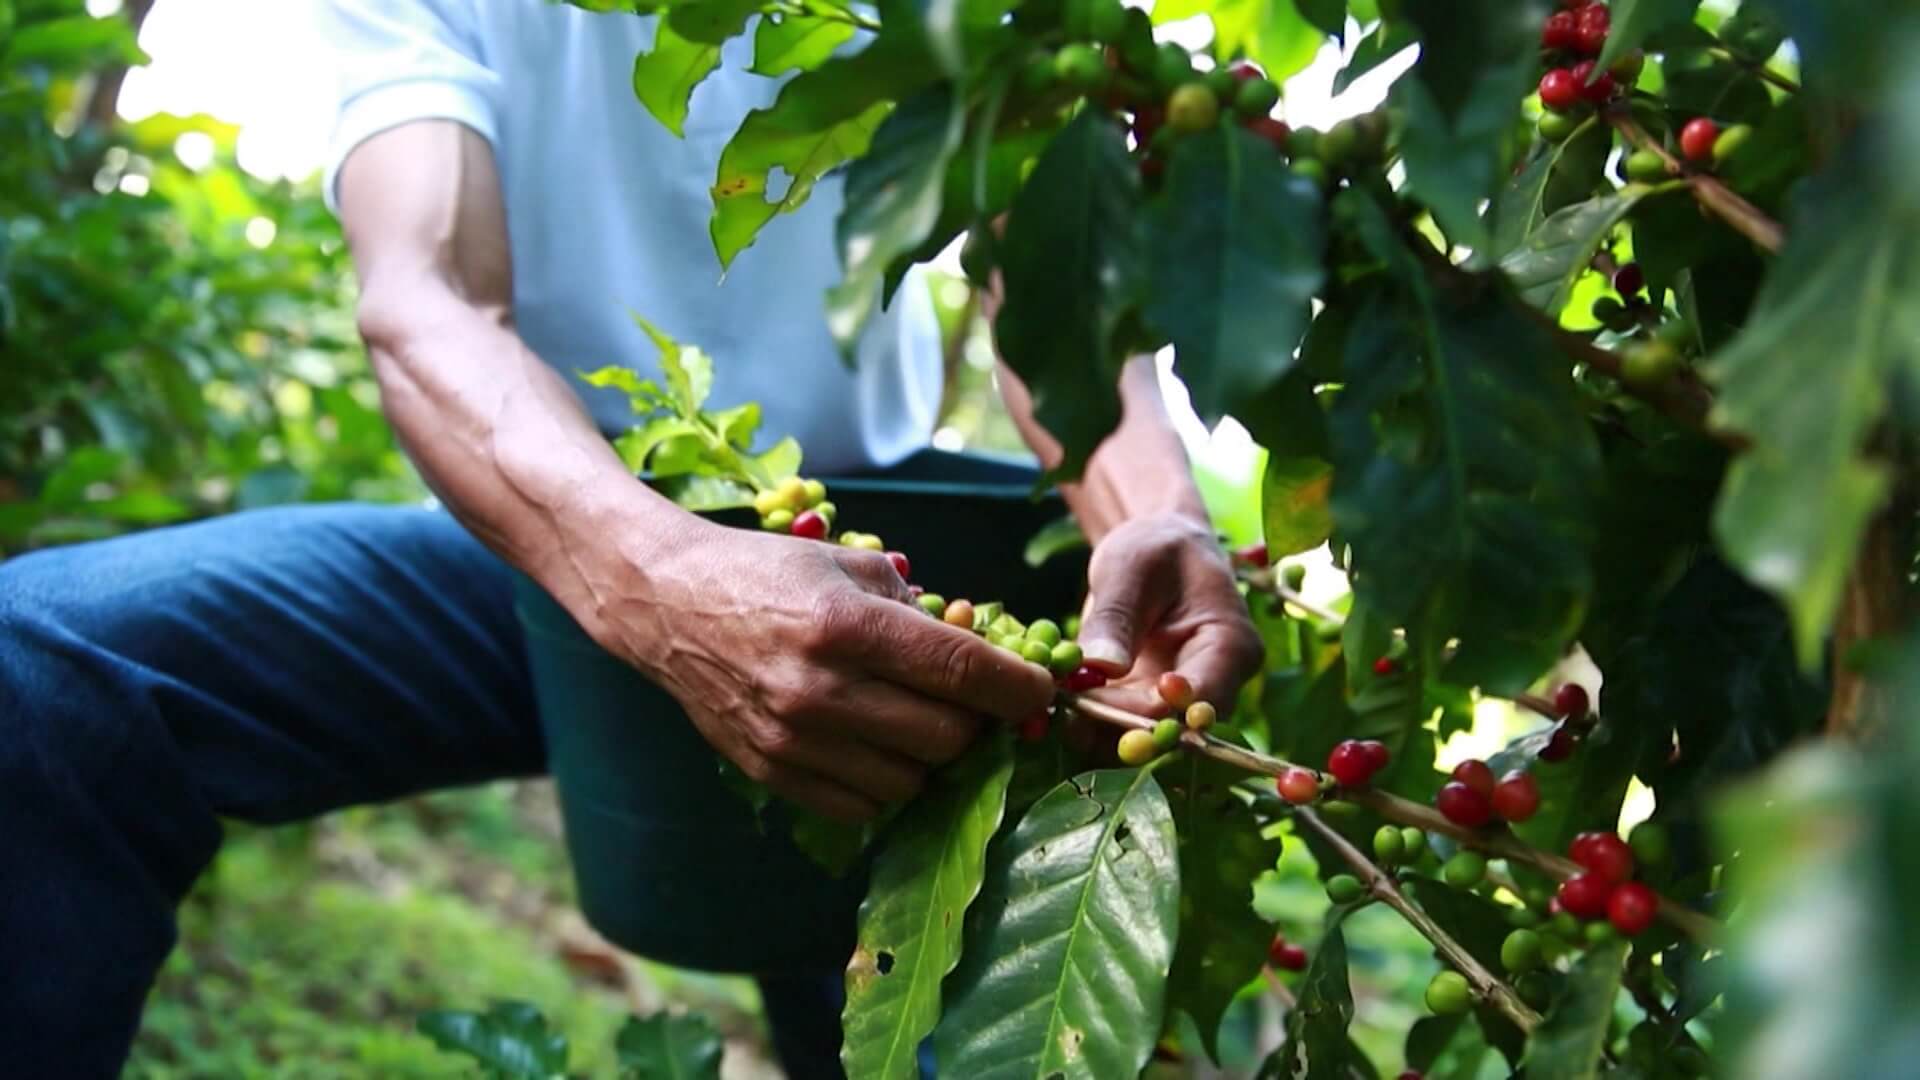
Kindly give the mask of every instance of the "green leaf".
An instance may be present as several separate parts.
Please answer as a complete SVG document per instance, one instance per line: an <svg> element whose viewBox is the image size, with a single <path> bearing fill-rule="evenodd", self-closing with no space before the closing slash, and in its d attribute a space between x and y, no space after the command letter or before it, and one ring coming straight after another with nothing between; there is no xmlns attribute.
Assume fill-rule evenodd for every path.
<svg viewBox="0 0 1920 1080"><path fill-rule="evenodd" d="M761 8L763 0L667 0L662 22L671 27L675 33L689 41L718 46L744 31L746 21Z"/></svg>
<svg viewBox="0 0 1920 1080"><path fill-rule="evenodd" d="M1573 968L1543 1021L1529 1042L1525 1064L1527 1080L1595 1080L1602 1075L1605 1064L1604 1052L1617 996L1620 990L1626 943L1618 942L1589 950Z"/></svg>
<svg viewBox="0 0 1920 1080"><path fill-rule="evenodd" d="M1569 205L1589 199L1603 175L1603 169L1612 145L1611 129L1591 118L1572 136L1557 145L1538 139L1525 165L1503 188L1491 208L1492 242L1484 258L1476 258L1477 267L1495 263L1522 247L1549 216Z"/></svg>
<svg viewBox="0 0 1920 1080"><path fill-rule="evenodd" d="M1270 77L1282 82L1311 63L1325 35L1298 12L1294 0L1155 0L1151 14L1156 23L1171 22L1205 14L1214 26L1213 56L1225 61L1245 54L1260 63Z"/></svg>
<svg viewBox="0 0 1920 1080"><path fill-rule="evenodd" d="M763 16L756 28L754 43L754 60L750 68L753 73L768 76L778 76L790 70L812 70L834 55L840 46L853 37L856 29L847 20L817 16L789 14L781 17Z"/></svg>
<svg viewBox="0 0 1920 1080"><path fill-rule="evenodd" d="M1920 193L1890 168L1883 151L1857 140L1802 190L1788 227L1788 245L1768 275L1746 328L1708 367L1719 392L1711 419L1717 427L1745 433L1753 443L1733 464L1716 513L1715 532L1722 550L1751 580L1784 599L1791 613L1801 663L1813 665L1839 602L1865 527L1889 490L1890 468L1867 452L1870 436L1887 410L1891 386L1920 377L1920 309L1902 299L1920 291L1920 249L1904 240L1920 227Z"/></svg>
<svg viewBox="0 0 1920 1080"><path fill-rule="evenodd" d="M723 268L752 243L761 228L778 215L791 212L804 204L822 175L865 152L873 134L896 100L933 82L938 73L917 20L908 12L885 23L903 27L896 32L885 31L862 51L850 57L836 57L789 80L771 107L750 112L722 152L712 194L715 210L709 229ZM779 196L769 199L769 178L775 167L783 170L790 182Z"/></svg>
<svg viewBox="0 0 1920 1080"><path fill-rule="evenodd" d="M1580 277L1590 271L1592 260L1614 229L1651 188L1632 184L1618 192L1559 210L1533 231L1524 244L1502 258L1500 265L1526 301L1555 316L1566 306Z"/></svg>
<svg viewBox="0 0 1920 1080"><path fill-rule="evenodd" d="M150 58L139 48L131 22L117 14L101 17L77 14L31 22L19 26L5 44L4 59L9 68L31 64L44 64L52 67L77 69L109 65L139 66L148 63Z"/></svg>
<svg viewBox="0 0 1920 1080"><path fill-rule="evenodd" d="M1149 291L1143 314L1174 343L1176 367L1202 417L1210 421L1228 413L1248 414L1256 399L1293 367L1295 352L1311 320L1309 304L1324 282L1322 259L1327 244L1319 189L1291 172L1271 146L1238 126L1227 126L1180 141L1173 155L1164 192L1154 203L1147 218Z"/></svg>
<svg viewBox="0 0 1920 1080"><path fill-rule="evenodd" d="M851 824L831 819L802 808L790 808L792 817L791 835L796 847L810 860L836 878L843 877L867 850L877 833L875 824Z"/></svg>
<svg viewBox="0 0 1920 1080"><path fill-rule="evenodd" d="M950 86L944 84L926 90L903 103L880 125L868 150L847 171L845 204L835 227L845 278L827 293L827 323L843 350L850 350L876 307L886 270L897 258L915 250L933 229L940 215L946 169L964 134L965 112Z"/></svg>
<svg viewBox="0 0 1920 1080"><path fill-rule="evenodd" d="M1012 207L1000 249L1006 300L995 323L995 338L1005 360L1029 387L1037 420L1061 442L1066 454L1059 470L1064 477L1076 476L1093 448L1116 426L1119 418L1118 382L1120 367L1114 340L1121 318L1134 303L1143 270L1134 224L1140 201L1138 175L1119 130L1096 110L1084 110L1052 140Z"/></svg>
<svg viewBox="0 0 1920 1080"><path fill-rule="evenodd" d="M647 319L634 314L633 319L656 346L673 405L682 416L690 419L697 415L711 392L713 366L711 358L695 346L683 346ZM651 383L608 375L608 369L603 369L596 377L606 375L609 381L595 385L618 385L625 389L633 386L652 387Z"/></svg>
<svg viewBox="0 0 1920 1080"><path fill-rule="evenodd" d="M417 1029L444 1050L460 1053L512 1080L544 1080L564 1074L568 1066L568 1044L565 1035L548 1030L547 1021L536 1006L523 1002L505 1001L493 1003L485 1013L437 1010L419 1016Z"/></svg>
<svg viewBox="0 0 1920 1080"><path fill-rule="evenodd" d="M1347 15L1347 0L1295 0L1299 12L1309 23L1329 36L1339 37L1344 34Z"/></svg>
<svg viewBox="0 0 1920 1080"><path fill-rule="evenodd" d="M934 1035L942 1075L992 1080L1015 1077L1105 1078L1134 1076L1146 1063L1161 1029L1165 984L1174 949L1180 893L1180 876L1171 811L1149 769L1086 772L1053 788L991 852L986 885L968 936L968 949L949 986L947 1011Z"/></svg>
<svg viewBox="0 0 1920 1080"><path fill-rule="evenodd" d="M1270 558L1277 558L1310 550L1325 542L1331 534L1333 523L1328 501L1332 482L1332 467L1321 459L1269 457L1262 483L1263 536Z"/></svg>
<svg viewBox="0 0 1920 1080"><path fill-rule="evenodd" d="M650 48L636 57L632 72L632 84L635 95L652 116L676 136L684 137L684 127L692 91L720 64L721 44L690 40L680 35L667 19L657 21L655 38ZM734 33L743 32L747 15L743 12Z"/></svg>
<svg viewBox="0 0 1920 1080"><path fill-rule="evenodd" d="M1054 557L1068 551L1087 547L1087 539L1077 519L1069 515L1057 519L1040 528L1029 540L1024 550L1023 559L1029 567L1038 568Z"/></svg>
<svg viewBox="0 0 1920 1080"><path fill-rule="evenodd" d="M988 843L1000 826L1013 767L1012 741L1004 736L981 741L966 757L934 774L926 791L905 807L875 861L868 891L860 910L857 948L847 968L842 1063L849 1075L879 1079L918 1077L917 1047L940 1019L942 981L960 959L965 913L981 889Z"/></svg>
<svg viewBox="0 0 1920 1080"><path fill-rule="evenodd" d="M1219 1060L1218 1031L1228 1005L1246 984L1258 976L1273 930L1252 908L1252 881L1273 866L1280 854L1280 841L1266 838L1249 807L1229 789L1238 777L1207 760L1192 755L1159 771L1167 787L1178 833L1182 901L1178 943L1167 985L1168 1008L1184 1010L1193 1018L1209 1055Z"/></svg>
<svg viewBox="0 0 1920 1080"><path fill-rule="evenodd" d="M692 512L701 513L752 506L754 493L751 488L737 481L718 476L689 473L658 478L652 483L654 488L681 508Z"/></svg>
<svg viewBox="0 0 1920 1080"><path fill-rule="evenodd" d="M628 395L630 408L638 416L645 416L659 409L671 407L671 401L655 380L642 378L629 367L608 366L589 372L579 372L579 378L592 387L617 389Z"/></svg>
<svg viewBox="0 0 1920 1080"><path fill-rule="evenodd" d="M1257 1075L1262 1078L1297 1078L1301 1080L1353 1080L1354 1076L1375 1076L1371 1063L1353 1044L1348 1034L1354 1011L1344 936L1336 918L1314 951L1311 964L1297 992L1297 1005L1286 1014L1286 1041L1270 1056Z"/></svg>
<svg viewBox="0 0 1920 1080"><path fill-rule="evenodd" d="M630 1017L619 1031L616 1041L616 1054L622 1075L637 1080L718 1080L724 1047L720 1034L707 1019L698 1015L671 1015L661 1011L645 1018Z"/></svg>
<svg viewBox="0 0 1920 1080"><path fill-rule="evenodd" d="M628 470L637 474L645 471L647 459L658 446L670 439L699 434L698 425L675 416L657 416L641 426L632 429L614 439L614 446Z"/></svg>
<svg viewBox="0 0 1920 1080"><path fill-rule="evenodd" d="M1343 93L1352 83L1417 43L1419 39L1415 29L1409 22L1379 23L1354 46L1354 50L1346 65L1337 73L1331 91L1337 95Z"/></svg>
<svg viewBox="0 0 1920 1080"><path fill-rule="evenodd" d="M1616 60L1642 45L1650 36L1674 25L1691 22L1701 0L1612 0L1610 27L1605 46L1595 65L1602 69L1610 68Z"/></svg>
<svg viewBox="0 0 1920 1080"><path fill-rule="evenodd" d="M763 487L774 487L782 480L798 474L802 463L802 449L797 440L790 436L784 438L766 451L756 456L745 459L743 463L748 473Z"/></svg>

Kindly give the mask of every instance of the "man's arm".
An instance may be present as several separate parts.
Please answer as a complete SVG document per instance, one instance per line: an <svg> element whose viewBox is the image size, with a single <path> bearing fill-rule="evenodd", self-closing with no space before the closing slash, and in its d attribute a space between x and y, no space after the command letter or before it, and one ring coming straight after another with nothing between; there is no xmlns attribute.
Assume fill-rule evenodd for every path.
<svg viewBox="0 0 1920 1080"><path fill-rule="evenodd" d="M840 819L860 820L917 791L927 768L958 756L975 734L980 713L1018 721L1047 703L1053 688L1045 672L912 608L905 583L881 554L717 525L681 511L630 476L564 382L521 342L513 327L511 266L501 193L489 144L478 133L451 121L423 119L366 139L350 154L339 175L340 210L361 280L360 322L383 390L384 407L404 445L451 510L491 548L538 580L598 642L673 693L706 739L750 776L797 802Z"/></svg>

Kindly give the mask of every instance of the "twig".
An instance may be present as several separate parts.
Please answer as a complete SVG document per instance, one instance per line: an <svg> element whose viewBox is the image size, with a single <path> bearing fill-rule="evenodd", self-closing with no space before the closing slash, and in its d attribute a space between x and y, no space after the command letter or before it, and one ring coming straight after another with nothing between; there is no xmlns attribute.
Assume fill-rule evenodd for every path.
<svg viewBox="0 0 1920 1080"><path fill-rule="evenodd" d="M1295 818L1318 835L1356 871L1375 898L1393 909L1433 944L1446 961L1465 977L1477 996L1490 1003L1525 1033L1530 1033L1541 1021L1541 1016L1524 1003L1513 989L1488 969L1402 892L1392 878L1381 870L1341 834L1323 821L1315 811L1303 806L1294 811Z"/></svg>
<svg viewBox="0 0 1920 1080"><path fill-rule="evenodd" d="M1272 568L1250 571L1244 579L1256 589L1270 594L1322 621L1337 625L1344 625L1345 618L1329 609L1307 600L1297 591L1286 585Z"/></svg>
<svg viewBox="0 0 1920 1080"><path fill-rule="evenodd" d="M1451 836L1464 845L1513 862L1526 864L1559 881L1582 870L1570 860L1529 846L1503 827L1478 830L1457 825L1429 806L1375 789L1336 788L1330 796L1370 809L1389 821ZM1184 731L1179 744L1190 751L1252 773L1276 777L1289 768L1305 768L1200 732ZM1121 728L1151 729L1155 721L1117 707L1082 696L1064 695L1072 709L1085 718ZM1659 906L1661 917L1698 942L1712 942L1719 933L1718 922L1661 896Z"/></svg>
<svg viewBox="0 0 1920 1080"><path fill-rule="evenodd" d="M1756 62L1738 55L1723 46L1714 46L1707 49L1709 53L1731 60L1759 78L1788 93L1798 93L1801 89L1800 83L1788 76L1774 70L1764 61Z"/></svg>
<svg viewBox="0 0 1920 1080"><path fill-rule="evenodd" d="M1670 174L1683 178L1700 204L1769 253L1778 254L1784 245L1784 231L1781 225L1714 177L1705 174L1688 172L1683 163L1654 138L1626 111L1614 111L1607 114L1608 120L1636 149L1649 150L1660 156Z"/></svg>

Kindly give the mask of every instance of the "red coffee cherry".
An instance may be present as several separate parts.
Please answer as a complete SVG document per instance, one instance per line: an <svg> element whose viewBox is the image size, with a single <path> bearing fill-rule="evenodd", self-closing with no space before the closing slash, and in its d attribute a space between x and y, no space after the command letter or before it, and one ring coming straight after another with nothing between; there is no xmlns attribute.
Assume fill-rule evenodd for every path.
<svg viewBox="0 0 1920 1080"><path fill-rule="evenodd" d="M1021 722L1018 728L1018 737L1025 742L1037 742L1044 739L1048 731L1050 720L1050 710L1042 709Z"/></svg>
<svg viewBox="0 0 1920 1080"><path fill-rule="evenodd" d="M1576 51L1591 56L1597 56L1604 48L1610 28L1610 11L1605 5L1593 4L1580 9L1576 17Z"/></svg>
<svg viewBox="0 0 1920 1080"><path fill-rule="evenodd" d="M1614 888L1613 884L1590 872L1582 872L1574 875L1562 882L1556 894L1563 910L1581 919L1597 919L1606 916L1610 898Z"/></svg>
<svg viewBox="0 0 1920 1080"><path fill-rule="evenodd" d="M896 551L885 552L886 557L903 580L910 580L910 562L906 554Z"/></svg>
<svg viewBox="0 0 1920 1080"><path fill-rule="evenodd" d="M1609 832L1581 833L1570 846L1569 856L1577 863L1610 883L1618 884L1632 878L1634 862L1630 846L1616 834Z"/></svg>
<svg viewBox="0 0 1920 1080"><path fill-rule="evenodd" d="M1329 755L1327 769L1342 786L1361 787L1367 785L1376 769L1373 756L1358 740L1345 740L1335 746Z"/></svg>
<svg viewBox="0 0 1920 1080"><path fill-rule="evenodd" d="M1630 937L1640 934L1652 924L1658 913L1658 898L1654 890L1641 882L1629 882L1616 887L1607 902L1607 918L1621 934Z"/></svg>
<svg viewBox="0 0 1920 1080"><path fill-rule="evenodd" d="M1276 781L1276 788L1281 797L1290 803L1297 805L1306 805L1316 801L1320 794L1319 778L1313 771L1303 768L1293 767L1283 771Z"/></svg>
<svg viewBox="0 0 1920 1080"><path fill-rule="evenodd" d="M1484 761L1477 759L1470 759L1457 765L1451 774L1452 779L1466 785L1482 795L1490 795L1495 786L1495 777L1491 769Z"/></svg>
<svg viewBox="0 0 1920 1080"><path fill-rule="evenodd" d="M1626 263L1615 272L1612 283L1616 291L1624 297L1637 296L1645 287L1644 273L1637 263ZM1578 684L1569 684L1562 687L1561 691Z"/></svg>
<svg viewBox="0 0 1920 1080"><path fill-rule="evenodd" d="M1230 73L1240 82L1244 83L1265 77L1264 71L1256 64L1250 61L1237 61L1229 67Z"/></svg>
<svg viewBox="0 0 1920 1080"><path fill-rule="evenodd" d="M1394 658L1383 656L1378 658L1373 662L1372 669L1377 676L1386 677L1395 674L1399 668Z"/></svg>
<svg viewBox="0 0 1920 1080"><path fill-rule="evenodd" d="M827 519L816 511L809 509L796 515L790 528L791 535L804 539L825 540L828 530Z"/></svg>
<svg viewBox="0 0 1920 1080"><path fill-rule="evenodd" d="M1683 154L1688 160L1698 163L1710 163L1713 159L1713 150L1719 136L1718 126L1711 119L1700 117L1688 122L1681 131L1679 142Z"/></svg>
<svg viewBox="0 0 1920 1080"><path fill-rule="evenodd" d="M1159 697L1169 706L1176 710L1183 709L1195 700L1195 692L1189 680L1176 672L1165 672L1159 676L1156 686Z"/></svg>
<svg viewBox="0 0 1920 1080"><path fill-rule="evenodd" d="M1278 151L1285 153L1291 136L1291 127L1285 122L1272 117L1262 116L1246 122L1245 127L1254 134L1266 140ZM1258 545L1262 558L1258 565L1265 566L1266 545Z"/></svg>
<svg viewBox="0 0 1920 1080"><path fill-rule="evenodd" d="M1545 73L1539 84L1539 93L1544 107L1555 112L1569 112L1578 106L1582 99L1583 86L1575 77L1571 70L1564 68L1555 68Z"/></svg>
<svg viewBox="0 0 1920 1080"><path fill-rule="evenodd" d="M1575 723L1585 719L1590 707L1589 695L1583 686L1577 683L1567 683L1557 688L1552 699L1555 712L1561 717Z"/></svg>
<svg viewBox="0 0 1920 1080"><path fill-rule="evenodd" d="M1450 781L1439 790L1435 802L1438 809L1447 819L1457 825L1469 828L1476 828L1486 825L1492 818L1492 806L1488 796L1460 781Z"/></svg>
<svg viewBox="0 0 1920 1080"><path fill-rule="evenodd" d="M1281 946L1276 950L1270 950L1270 956L1275 967L1285 970L1297 972L1305 970L1309 964L1308 954L1303 947L1289 943Z"/></svg>
<svg viewBox="0 0 1920 1080"><path fill-rule="evenodd" d="M1572 73L1580 88L1581 95L1586 100L1599 105L1611 100L1617 86L1611 73L1603 73L1595 77L1595 61L1585 60L1574 66Z"/></svg>
<svg viewBox="0 0 1920 1080"><path fill-rule="evenodd" d="M1372 771L1376 773L1387 766L1391 759L1390 749L1382 742L1375 740L1362 740L1359 745L1365 753Z"/></svg>
<svg viewBox="0 0 1920 1080"><path fill-rule="evenodd" d="M1568 50L1577 48L1579 39L1576 15L1570 11L1555 12L1548 18L1543 26L1541 38L1542 47L1548 50Z"/></svg>
<svg viewBox="0 0 1920 1080"><path fill-rule="evenodd" d="M1531 775L1523 771L1516 770L1507 773L1493 789L1490 798L1494 812L1502 819L1512 823L1521 823L1530 819L1539 809L1540 795L1537 783Z"/></svg>
<svg viewBox="0 0 1920 1080"><path fill-rule="evenodd" d="M1239 548L1233 554L1233 560L1242 565L1257 568L1264 568L1269 564L1268 549L1266 543L1256 543Z"/></svg>
<svg viewBox="0 0 1920 1080"><path fill-rule="evenodd" d="M1108 678L1102 671L1082 665L1064 679L1064 689L1070 692L1079 693L1105 686Z"/></svg>
<svg viewBox="0 0 1920 1080"><path fill-rule="evenodd" d="M1538 756L1540 760L1552 763L1562 762L1571 756L1576 745L1577 740L1564 724L1555 727L1547 743L1539 752Z"/></svg>

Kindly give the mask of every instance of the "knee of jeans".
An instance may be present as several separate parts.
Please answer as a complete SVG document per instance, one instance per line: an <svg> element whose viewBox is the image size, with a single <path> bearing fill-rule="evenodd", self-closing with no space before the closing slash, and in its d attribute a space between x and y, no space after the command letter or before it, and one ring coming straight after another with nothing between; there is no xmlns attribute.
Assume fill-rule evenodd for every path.
<svg viewBox="0 0 1920 1080"><path fill-rule="evenodd" d="M80 618L69 581L64 596L56 561L27 556L0 564L0 785L16 782L30 785L32 776L61 775L73 780L95 778L125 742L135 702L114 702L115 687L124 684L102 666L103 651L91 646L79 632Z"/></svg>

